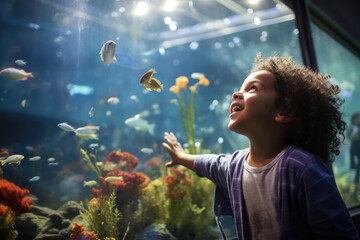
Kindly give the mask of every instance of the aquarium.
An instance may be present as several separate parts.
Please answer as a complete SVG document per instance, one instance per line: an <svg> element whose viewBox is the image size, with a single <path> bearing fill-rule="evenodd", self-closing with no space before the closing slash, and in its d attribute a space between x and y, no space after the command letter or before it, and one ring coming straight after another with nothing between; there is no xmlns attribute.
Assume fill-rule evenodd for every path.
<svg viewBox="0 0 360 240"><path fill-rule="evenodd" d="M239 88L249 72L257 53L261 52L266 57L276 55L293 58L296 63L303 64L294 13L279 1L181 0L113 0L109 1L91 0L6 0L0 2L0 63L2 72L0 78L0 158L11 161L0 166L0 233L8 239L32 239L49 234L60 235L65 239L149 239L149 236L161 236L165 239L221 239L213 214L214 184L181 167L167 168L163 165L171 159L162 145L164 132L173 132L189 153L229 153L248 146L247 139L231 132L227 128L232 93ZM334 42L314 26L316 48L321 72L335 75L334 81L344 87L345 114L354 113L358 104L358 59L348 54L348 63L335 60L346 51L334 43L330 51L321 51L323 40ZM348 180L356 172L347 169L349 145L344 145L336 167L338 176L343 179L345 191L354 191ZM236 237L232 219L224 219L227 235Z"/></svg>

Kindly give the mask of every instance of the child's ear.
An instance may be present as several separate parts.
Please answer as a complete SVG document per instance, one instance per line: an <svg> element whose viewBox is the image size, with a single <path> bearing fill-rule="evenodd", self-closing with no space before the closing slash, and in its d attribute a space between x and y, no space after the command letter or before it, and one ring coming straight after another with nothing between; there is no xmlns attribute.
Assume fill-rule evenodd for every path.
<svg viewBox="0 0 360 240"><path fill-rule="evenodd" d="M287 114L285 114L281 112L277 112L276 116L275 117L275 121L279 123L290 123L292 121L292 117Z"/></svg>

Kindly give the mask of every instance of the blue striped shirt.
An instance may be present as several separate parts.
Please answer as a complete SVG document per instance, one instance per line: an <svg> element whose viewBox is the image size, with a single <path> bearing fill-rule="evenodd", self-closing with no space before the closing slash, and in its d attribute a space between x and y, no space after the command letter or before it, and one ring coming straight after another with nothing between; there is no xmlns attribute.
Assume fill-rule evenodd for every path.
<svg viewBox="0 0 360 240"><path fill-rule="evenodd" d="M286 149L281 165L280 176L280 187L279 204L278 208L280 219L280 239L360 239L348 211L338 191L332 172L321 159L299 148L290 145ZM206 177L215 183L216 187L214 201L214 212L219 227L222 232L222 228L218 218L222 215L230 215L234 217L238 238L240 240L251 239L251 233L250 229L242 191L242 175L244 163L249 153L249 149L237 151L230 156L209 154L199 155L195 160L195 171L201 177ZM222 238L226 238L224 234Z"/></svg>

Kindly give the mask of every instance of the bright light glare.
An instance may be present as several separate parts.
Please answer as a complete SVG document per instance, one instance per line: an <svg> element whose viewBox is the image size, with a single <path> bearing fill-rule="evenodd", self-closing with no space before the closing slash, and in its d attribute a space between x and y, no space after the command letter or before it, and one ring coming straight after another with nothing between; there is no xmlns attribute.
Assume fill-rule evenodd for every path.
<svg viewBox="0 0 360 240"><path fill-rule="evenodd" d="M178 4L176 0L166 0L165 5L164 3L163 10L166 11L173 11Z"/></svg>
<svg viewBox="0 0 360 240"><path fill-rule="evenodd" d="M164 18L164 23L168 25L170 24L172 20L171 21L171 17L167 16Z"/></svg>
<svg viewBox="0 0 360 240"><path fill-rule="evenodd" d="M259 3L259 0L249 0L249 4L253 4L254 5Z"/></svg>
<svg viewBox="0 0 360 240"><path fill-rule="evenodd" d="M169 24L169 29L172 31L176 31L177 29L177 22L173 21Z"/></svg>
<svg viewBox="0 0 360 240"><path fill-rule="evenodd" d="M255 17L254 20L254 24L256 25L260 25L261 23L261 19L259 17Z"/></svg>
<svg viewBox="0 0 360 240"><path fill-rule="evenodd" d="M138 2L133 12L134 15L142 16L146 14L147 14L149 8L148 3L140 1L142 2Z"/></svg>

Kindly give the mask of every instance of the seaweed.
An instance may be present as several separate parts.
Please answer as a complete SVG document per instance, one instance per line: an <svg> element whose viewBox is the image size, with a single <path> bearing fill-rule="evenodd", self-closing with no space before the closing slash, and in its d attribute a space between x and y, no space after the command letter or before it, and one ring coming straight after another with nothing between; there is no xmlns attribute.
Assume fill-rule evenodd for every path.
<svg viewBox="0 0 360 240"><path fill-rule="evenodd" d="M88 154L86 153L88 152L83 149L80 149L80 151L83 156L83 160L88 163L91 169L96 172L96 173L99 179L101 176L101 169L97 166L96 161L96 155L92 154L93 153ZM94 163L92 162L90 157L92 157L94 162Z"/></svg>
<svg viewBox="0 0 360 240"><path fill-rule="evenodd" d="M100 238L111 237L118 239L119 233L117 225L121 218L122 218L122 214L120 212L116 207L116 202L115 204L116 197L114 191L108 198L102 197L98 198L94 198L89 202L88 207L88 211L80 213L83 218L87 223L86 228L91 231L94 231ZM83 205L83 203L80 204Z"/></svg>
<svg viewBox="0 0 360 240"><path fill-rule="evenodd" d="M15 217L11 214L7 214L0 216L0 233L1 239L8 240L14 240L16 239L18 234L14 227L15 223Z"/></svg>

